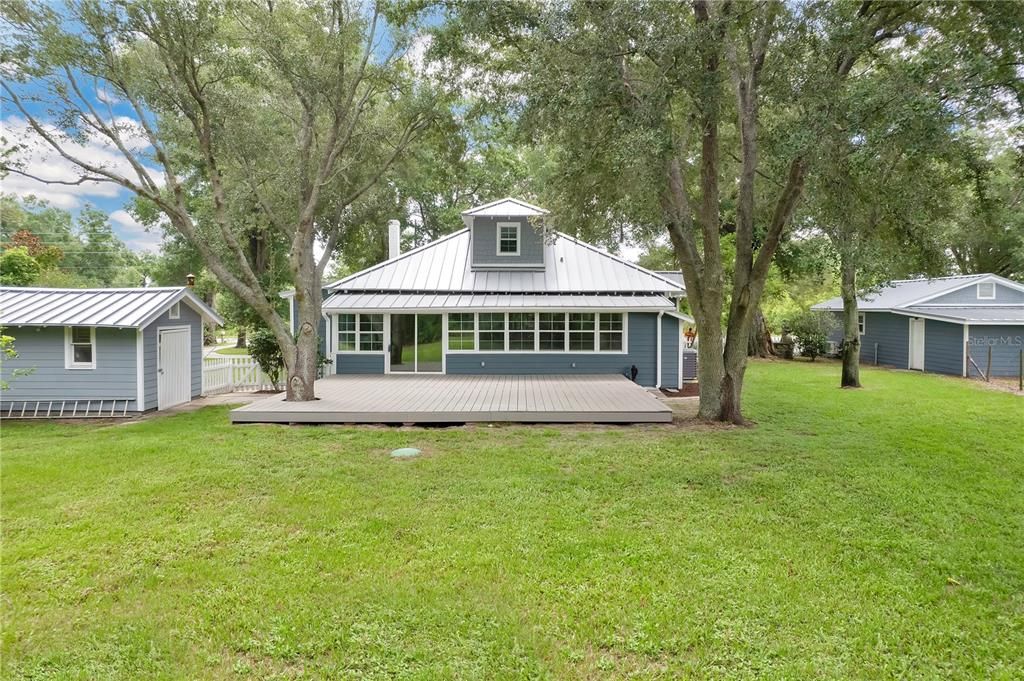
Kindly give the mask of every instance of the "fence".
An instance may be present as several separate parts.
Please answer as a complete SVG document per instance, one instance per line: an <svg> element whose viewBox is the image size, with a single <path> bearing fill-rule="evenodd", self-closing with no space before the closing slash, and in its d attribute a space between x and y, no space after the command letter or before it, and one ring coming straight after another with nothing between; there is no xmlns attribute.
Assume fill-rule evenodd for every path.
<svg viewBox="0 0 1024 681"><path fill-rule="evenodd" d="M252 357L247 355L231 356L214 356L203 357L202 382L202 393L206 395L223 392L273 390L274 386Z"/></svg>

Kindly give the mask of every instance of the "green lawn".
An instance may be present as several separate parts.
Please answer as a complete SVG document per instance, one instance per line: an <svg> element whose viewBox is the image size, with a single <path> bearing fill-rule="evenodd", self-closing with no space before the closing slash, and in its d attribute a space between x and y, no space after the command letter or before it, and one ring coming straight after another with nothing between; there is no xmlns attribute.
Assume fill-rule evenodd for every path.
<svg viewBox="0 0 1024 681"><path fill-rule="evenodd" d="M238 348L231 346L226 346L222 347L218 347L215 351L216 354L223 355L248 355L249 351L248 348Z"/></svg>
<svg viewBox="0 0 1024 681"><path fill-rule="evenodd" d="M478 427L449 429L229 426L223 407L119 426L4 423L2 437L2 677L6 678L680 678L1022 678L1024 674L1024 399L952 379L865 369L863 391L840 391L837 364L758 363L750 369L745 404L756 428L644 427ZM425 456L413 461L391 461L386 452L405 444L423 448Z"/></svg>

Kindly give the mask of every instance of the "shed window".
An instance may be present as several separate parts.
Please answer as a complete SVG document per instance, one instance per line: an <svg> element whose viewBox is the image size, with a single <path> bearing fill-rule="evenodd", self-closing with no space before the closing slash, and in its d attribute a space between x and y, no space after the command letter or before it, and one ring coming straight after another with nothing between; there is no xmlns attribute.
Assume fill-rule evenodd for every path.
<svg viewBox="0 0 1024 681"><path fill-rule="evenodd" d="M180 301L171 306L169 310L168 317L171 320L176 320L180 319Z"/></svg>
<svg viewBox="0 0 1024 681"><path fill-rule="evenodd" d="M451 313L449 316L449 325L448 350L475 350L475 345L474 335L475 327L475 317L473 313Z"/></svg>
<svg viewBox="0 0 1024 681"><path fill-rule="evenodd" d="M505 317L504 313L481 313L479 316L479 329L480 350L505 351Z"/></svg>
<svg viewBox="0 0 1024 681"><path fill-rule="evenodd" d="M981 300L986 299L988 300L995 299L996 295L995 284L994 282L984 282L977 284L977 299Z"/></svg>
<svg viewBox="0 0 1024 681"><path fill-rule="evenodd" d="M359 342L358 350L362 352L382 352L384 348L383 343L384 329L383 314L358 314Z"/></svg>
<svg viewBox="0 0 1024 681"><path fill-rule="evenodd" d="M498 223L497 227L498 232L497 255L519 255L519 247L520 223Z"/></svg>
<svg viewBox="0 0 1024 681"><path fill-rule="evenodd" d="M858 331L859 335L864 335L866 328L866 314L862 312L858 314Z"/></svg>
<svg viewBox="0 0 1024 681"><path fill-rule="evenodd" d="M95 369L95 329L91 327L68 327L65 334L66 342L65 354L66 358L66 368L75 369Z"/></svg>

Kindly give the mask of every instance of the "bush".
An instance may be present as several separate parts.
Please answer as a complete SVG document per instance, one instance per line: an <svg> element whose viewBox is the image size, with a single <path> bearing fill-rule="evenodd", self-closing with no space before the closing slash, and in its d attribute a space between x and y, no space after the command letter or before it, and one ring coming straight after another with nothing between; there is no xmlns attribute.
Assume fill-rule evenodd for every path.
<svg viewBox="0 0 1024 681"><path fill-rule="evenodd" d="M247 342L248 351L264 373L277 388L283 366L283 354L273 333L265 328L258 328L249 334Z"/></svg>
<svg viewBox="0 0 1024 681"><path fill-rule="evenodd" d="M837 326L836 320L831 313L808 310L800 313L788 320L784 326L787 331L798 341L802 355L808 357L813 361L818 356L826 354L828 347L828 336Z"/></svg>
<svg viewBox="0 0 1024 681"><path fill-rule="evenodd" d="M26 286L33 283L39 277L41 270L40 265L29 253L26 247L20 246L5 251L0 257L0 284L14 286Z"/></svg>

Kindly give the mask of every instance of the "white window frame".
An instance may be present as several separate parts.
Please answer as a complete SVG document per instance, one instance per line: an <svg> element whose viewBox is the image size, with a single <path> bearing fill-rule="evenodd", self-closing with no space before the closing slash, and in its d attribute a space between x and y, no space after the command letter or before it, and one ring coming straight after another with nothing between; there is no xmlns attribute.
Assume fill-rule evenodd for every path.
<svg viewBox="0 0 1024 681"><path fill-rule="evenodd" d="M389 327L387 314L376 312L359 313L355 312L332 313L333 321L332 325L333 329L331 346L333 355L363 355L386 354L389 340ZM363 350L361 340L362 334L379 333L377 332L364 332L360 330L361 317L377 315L382 316L383 327L381 333L383 334L381 350ZM338 337L340 330L340 322L338 318L342 315L353 315L355 319L355 350L341 350Z"/></svg>
<svg viewBox="0 0 1024 681"><path fill-rule="evenodd" d="M446 313L444 316L445 336L444 341L444 352L474 352L478 346L477 314L470 312L465 313ZM451 314L465 315L470 317L472 328L469 330L459 329L453 330L451 324ZM452 333L461 336L467 333L471 338L473 348L464 348L454 349L450 346Z"/></svg>
<svg viewBox="0 0 1024 681"><path fill-rule="evenodd" d="M515 313L533 314L534 318L533 332L534 336L534 350L510 350L510 326L509 311L496 312L492 311L469 313L474 315L474 350L457 350L449 348L448 330L446 329L444 341L445 352L453 354L510 354L529 355L546 354L563 355L568 354L593 355L624 355L629 353L628 340L629 310L575 309L551 309L547 310L514 310ZM568 315L572 313L586 313L595 315L595 350L569 350L569 330ZM504 314L504 350L480 350L480 314L494 314L492 313ZM543 313L563 314L564 324L563 348L559 350L540 350L540 328L539 315ZM600 351L600 314L619 314L622 318L622 345L621 350ZM446 326L448 317L446 312Z"/></svg>
<svg viewBox="0 0 1024 681"><path fill-rule="evenodd" d="M862 337L866 332L866 313L862 312L858 312L858 332Z"/></svg>
<svg viewBox="0 0 1024 681"><path fill-rule="evenodd" d="M169 308L168 315L169 320L180 320L180 301L175 303Z"/></svg>
<svg viewBox="0 0 1024 681"><path fill-rule="evenodd" d="M996 299L996 282L980 282L976 284L976 296L978 300L992 300ZM982 286L987 286L991 287L991 295L982 295Z"/></svg>
<svg viewBox="0 0 1024 681"><path fill-rule="evenodd" d="M512 257L519 256L521 251L521 223L517 222L496 222L496 255L503 257ZM502 227L515 227L515 238L516 248L514 252L504 252L501 250L502 236Z"/></svg>
<svg viewBox="0 0 1024 681"><path fill-rule="evenodd" d="M69 370L92 370L96 368L97 351L96 334L96 327L82 327L84 326L75 327L69 326L65 328L65 368ZM74 362L74 356L72 338L72 328L88 328L90 332L91 363ZM80 343L77 345L84 345L84 343Z"/></svg>

